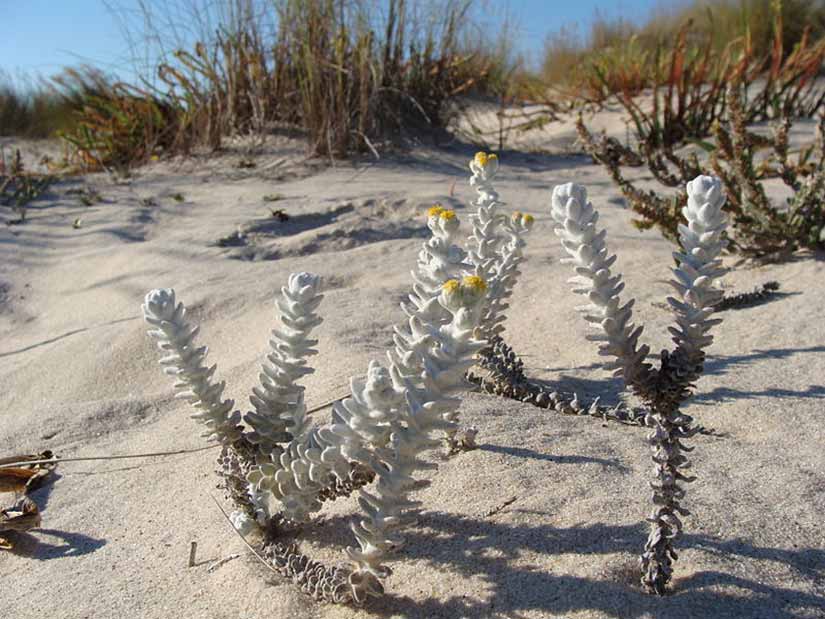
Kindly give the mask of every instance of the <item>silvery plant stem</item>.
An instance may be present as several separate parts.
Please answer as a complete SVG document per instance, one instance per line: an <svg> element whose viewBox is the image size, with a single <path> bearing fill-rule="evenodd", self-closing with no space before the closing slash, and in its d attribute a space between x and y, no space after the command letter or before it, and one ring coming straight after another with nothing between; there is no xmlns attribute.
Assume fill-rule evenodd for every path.
<svg viewBox="0 0 825 619"><path fill-rule="evenodd" d="M425 465L420 459L422 452L440 444L431 437L433 431L450 429L453 425L449 413L457 408L460 400L451 396L464 387L464 374L473 362L473 356L485 343L474 338L473 333L479 322L486 286L480 278L474 276L446 282L438 303L451 314L451 321L443 325L421 325L421 331L430 331L430 345L420 350L423 372L419 375L404 375L398 366L391 362L389 370L393 381L392 397L396 402L398 416L390 422L390 433L386 446L375 450L370 466L376 472L376 482L370 491L360 490L359 504L367 516L352 526L359 547L346 549L353 566L349 578L353 601L363 603L368 597L381 595L384 589L382 581L392 572L384 562L404 542L399 532L410 520L411 513L419 504L408 497L415 484L413 474ZM412 316L411 322L420 319Z"/></svg>
<svg viewBox="0 0 825 619"><path fill-rule="evenodd" d="M600 342L599 355L615 358L605 364L606 368L614 370L614 375L622 377L626 385L645 398L654 377L650 365L644 361L650 349L645 345L637 345L643 329L631 323L633 300L622 305L620 294L625 287L620 275L612 275L611 268L617 257L609 254L606 244L606 230L597 228L598 213L587 199L586 189L581 185L569 183L553 188L551 215L556 224L554 229L569 257L560 262L573 266L576 276L569 281L575 285L572 291L586 296L590 303L579 308L585 320L598 328L598 333L586 337L591 340Z"/></svg>
<svg viewBox="0 0 825 619"><path fill-rule="evenodd" d="M220 399L226 384L211 382L216 366L207 367L203 364L207 353L206 347L197 347L194 342L199 329L185 321L186 310L182 303L176 303L174 290L169 289L157 289L148 294L142 307L145 321L156 329L148 331L149 335L158 340L158 346L166 355L159 361L164 367L164 372L176 378L177 397L189 400L197 411L192 417L207 427L205 435L210 440L217 440L223 447L218 462L223 486L242 513L248 517L254 514L255 507L247 494L245 479L245 470L254 459L255 450L243 434L240 411L233 411L234 401Z"/></svg>
<svg viewBox="0 0 825 619"><path fill-rule="evenodd" d="M475 353L483 344L471 335L478 323L486 285L478 277L468 277L461 281L449 280L437 298L441 307L451 318L444 324L439 318L429 322L426 316L437 316L435 312L424 311L408 318L410 332L421 336L419 344L407 352L420 358L414 363L408 355L404 366L394 362L391 354L388 368L372 360L365 378L352 379L350 396L334 406L332 423L312 430L303 441L292 441L276 463L258 465L249 474L250 486L259 494L268 494L281 504L285 515L291 520L301 520L320 507L320 491L329 485L329 478L345 479L353 462L367 467L376 475L373 490L360 492L359 503L367 515L353 527L360 548L347 551L351 564L346 568L327 567L309 559L293 547L285 546L276 540L269 546L275 567L300 584L303 590L328 601L361 603L383 592L383 581L390 573L385 561L401 544L399 530L409 519L408 511L418 504L407 497L414 484L412 474L426 465L418 459L422 451L438 445L430 436L434 431L450 429L459 400L449 396L463 387L463 377ZM421 368L406 375L405 367Z"/></svg>
<svg viewBox="0 0 825 619"><path fill-rule="evenodd" d="M408 296L409 302L400 304L407 318L415 316L430 323L441 324L449 321L451 315L439 305L438 299L443 283L448 280L460 278L464 272L471 268L466 252L456 244L460 223L454 211L436 205L428 210L427 223L431 236L423 245L420 251L416 269L411 272L414 283L412 292ZM405 367L406 371L412 372L421 369L418 365L420 357L412 352L418 337L405 323L396 327L394 338L398 355L396 362ZM407 362L414 364L406 367Z"/></svg>
<svg viewBox="0 0 825 619"><path fill-rule="evenodd" d="M643 585L651 592L663 594L672 577L672 565L676 557L674 543L683 530L680 516L689 513L679 504L685 493L679 483L693 480L682 472L689 467L683 441L695 433L691 417L680 412L680 404L690 396L694 381L700 376L705 358L704 350L712 341L709 331L719 320L709 318L722 295L712 284L724 273L719 257L724 246L723 234L727 221L721 209L724 203L720 181L714 177L700 176L687 184L688 204L682 211L687 223L679 226L681 251L673 253L677 262L672 283L678 295L667 299L676 317L676 326L671 328L675 350L661 352L661 367L656 371L645 361L649 348L637 345L641 327L635 328L631 322L633 300L622 306L619 295L624 286L620 276L610 273L616 255L609 255L605 241L606 231L596 229L598 214L587 200L585 187L574 184L558 186L553 191L551 214L556 224L555 230L577 273L575 291L588 297L590 304L582 309L586 320L600 330L593 339L601 342L600 355L615 357L611 365L633 391L643 399L648 410L646 421L651 430L649 437L653 453L655 479L652 483L654 508L649 518L652 528L641 559Z"/></svg>
<svg viewBox="0 0 825 619"><path fill-rule="evenodd" d="M317 341L308 336L322 321L316 312L323 298L321 292L321 279L316 275L304 272L291 274L276 303L279 310L282 328L272 330L272 338L269 343L271 351L260 375L261 385L254 388L250 401L256 411L245 414L243 419L253 430L246 436L257 448L261 455L279 455L282 449L279 445L306 434L310 425L306 415L304 387L297 384L298 380L314 371L307 363L307 357L317 354Z"/></svg>
<svg viewBox="0 0 825 619"><path fill-rule="evenodd" d="M653 452L655 479L652 483L654 508L648 519L651 524L651 531L641 558L642 583L649 591L662 595L672 576L672 563L677 557L672 544L682 532L681 516L690 513L679 504L685 493L679 482L689 482L695 479L682 473L691 466L683 453L686 449L682 441L695 433L691 417L680 412L679 405L691 395L691 388L702 372L705 356L704 349L714 341L708 330L722 320L709 318L722 296L721 292L713 288L713 281L724 274L719 257L725 243L722 237L727 221L721 209L725 201L719 180L711 177L700 176L687 184L688 201L682 212L688 223L679 225L681 252L673 253L678 265L673 271L676 278L671 283L678 295L667 299L676 316L676 326L669 329L676 347L672 353L662 352L662 362L657 379L656 398L651 404L647 423L652 429L649 439Z"/></svg>
<svg viewBox="0 0 825 619"><path fill-rule="evenodd" d="M511 248L505 247L509 238L514 236L518 239L524 230L510 226L508 216L501 211L501 203L493 182L499 168L497 155L478 152L470 162L469 166L472 173L470 184L476 191L478 198L471 204L476 207L476 212L471 216L472 232L468 240L469 249L468 254L472 267L472 273L487 282L488 290L479 327L479 337L490 341L495 334L503 329L503 325L496 332L496 328L504 319L502 313L506 307L504 303L508 285L506 279L511 273L513 267L509 264L505 267L503 263L505 256L502 251L510 255L510 261L519 260L515 253L520 251L521 247L518 242Z"/></svg>
<svg viewBox="0 0 825 619"><path fill-rule="evenodd" d="M518 212L514 212L503 226L505 237L497 252L497 258L490 278L487 307L482 317L481 334L491 344L505 329L504 323L506 318L505 312L509 306L508 302L520 274L519 267L524 260L523 249L526 245L524 238L531 229L535 219L531 215Z"/></svg>
<svg viewBox="0 0 825 619"><path fill-rule="evenodd" d="M185 321L186 310L183 303L176 303L174 289L156 289L147 294L142 308L145 321L155 329L148 331L150 336L156 339L158 348L166 355L159 360L165 374L175 377L176 397L188 400L197 411L191 416L206 427L205 437L209 440L216 440L227 448L242 439L241 416L238 411L233 411L234 403L231 399L221 400L225 382L216 383L212 381L216 366L206 367L204 363L207 353L207 347L197 347L194 342L200 328Z"/></svg>
<svg viewBox="0 0 825 619"><path fill-rule="evenodd" d="M368 446L385 442L388 435L388 420L393 416L395 400L388 371L373 361L365 378L352 378L351 383L352 396L334 404L331 423L314 428L304 436L292 440L279 455L268 462L260 462L252 468L247 476L250 486L250 494L256 497L264 522L273 517L279 507L287 519L302 523L322 507L322 493L333 484L347 481L352 473L352 463L363 464L369 461Z"/></svg>

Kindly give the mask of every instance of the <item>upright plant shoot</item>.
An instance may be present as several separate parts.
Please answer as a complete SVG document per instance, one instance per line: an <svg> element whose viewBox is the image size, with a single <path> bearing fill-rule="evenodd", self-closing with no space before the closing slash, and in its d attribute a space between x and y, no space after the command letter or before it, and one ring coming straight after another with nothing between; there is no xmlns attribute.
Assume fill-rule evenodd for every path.
<svg viewBox="0 0 825 619"><path fill-rule="evenodd" d="M582 309L585 319L600 331L590 338L601 342L599 354L615 358L609 365L631 390L643 400L647 408L646 423L651 429L649 440L653 453L655 478L651 483L654 507L648 519L652 528L641 558L642 583L649 591L662 595L672 577L674 560L678 557L673 547L683 528L680 516L690 513L679 503L686 493L680 484L694 480L683 473L689 466L683 441L693 436L692 418L680 411L680 406L691 394L691 390L702 372L706 349L713 340L708 331L721 320L709 318L722 293L713 288L714 280L724 274L719 257L724 245L722 235L727 223L722 208L725 202L719 179L700 175L687 185L688 202L681 212L688 222L678 226L681 250L673 254L677 262L671 283L678 295L667 299L676 316L676 326L670 329L676 349L661 351L661 366L657 370L645 361L650 348L637 344L643 329L631 323L633 301L622 304L620 294L624 287L621 277L610 272L617 256L608 254L605 229L597 229L598 213L588 201L585 187L571 183L556 187L553 192L551 214L556 224L555 231L569 257L564 261L573 265L576 272L574 292L587 296L590 304Z"/></svg>

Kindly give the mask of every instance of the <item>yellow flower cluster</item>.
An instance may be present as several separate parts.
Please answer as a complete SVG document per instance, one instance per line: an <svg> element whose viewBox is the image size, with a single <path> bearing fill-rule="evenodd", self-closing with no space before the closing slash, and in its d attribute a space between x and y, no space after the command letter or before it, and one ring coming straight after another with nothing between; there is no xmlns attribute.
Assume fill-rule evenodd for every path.
<svg viewBox="0 0 825 619"><path fill-rule="evenodd" d="M534 217L529 214L524 214L519 211L515 211L512 215L512 220L517 222L521 220L525 225L531 225L534 221Z"/></svg>
<svg viewBox="0 0 825 619"><path fill-rule="evenodd" d="M452 279L445 282L442 286L443 290L449 294L459 292L463 289L468 292L475 293L484 293L487 289L487 285L483 278L476 276L466 276L459 282L458 280Z"/></svg>
<svg viewBox="0 0 825 619"><path fill-rule="evenodd" d="M442 287L445 292L449 293L453 293L457 291L460 286L460 282L457 280L452 280L452 279L445 282Z"/></svg>
<svg viewBox="0 0 825 619"><path fill-rule="evenodd" d="M440 217L441 219L448 220L454 219L456 215L454 211L449 209L446 209L439 204L435 204L435 205L429 208L427 213L429 217Z"/></svg>
<svg viewBox="0 0 825 619"><path fill-rule="evenodd" d="M485 292L487 288L487 285L483 278L476 276L465 276L462 281L462 284L466 287L476 292Z"/></svg>
<svg viewBox="0 0 825 619"><path fill-rule="evenodd" d="M497 155L492 153L488 154L482 151L476 153L474 160L477 165L483 168L494 161L497 161Z"/></svg>

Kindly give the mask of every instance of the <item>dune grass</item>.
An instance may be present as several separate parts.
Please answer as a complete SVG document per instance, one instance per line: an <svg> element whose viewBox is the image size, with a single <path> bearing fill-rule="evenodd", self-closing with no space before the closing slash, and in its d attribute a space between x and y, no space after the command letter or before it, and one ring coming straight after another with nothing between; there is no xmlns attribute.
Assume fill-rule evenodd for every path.
<svg viewBox="0 0 825 619"><path fill-rule="evenodd" d="M642 142L669 146L682 140L706 136L725 107L724 88L734 77L747 84L766 78L768 84L747 104L749 121L778 117L780 112L810 116L823 102L812 85L825 57L825 0L724 0L697 2L657 13L644 25L598 16L584 39L568 28L549 37L542 69L530 74L514 57L515 30L505 27L494 36L480 30L471 0L386 0L232 0L218 4L205 0L140 0L143 19L124 28L124 39L147 54L140 84L123 84L87 67L68 70L50 81L23 89L0 75L0 133L37 137L61 135L69 147L71 162L84 168L129 167L159 156L190 153L194 148L220 149L227 135L262 135L285 127L305 134L311 155L342 158L357 152L378 153L385 143L448 124L457 97L472 93L494 95L503 109L527 100L548 103L549 117L521 119L520 129L549 121L565 106L600 105L614 97L625 107ZM634 98L647 88L654 92L655 110L640 110ZM182 25L191 25L196 37L180 35ZM509 116L500 133L514 123Z"/></svg>
<svg viewBox="0 0 825 619"><path fill-rule="evenodd" d="M58 130L71 126L73 106L62 97L47 83L41 80L35 81L31 80L21 83L0 71L0 136L19 136L35 139L53 137Z"/></svg>
<svg viewBox="0 0 825 619"><path fill-rule="evenodd" d="M421 3L396 0L382 3L354 0L274 0L268 3L238 0L216 5L205 0L141 1L143 30L124 33L134 45L156 43L157 51L140 84L126 84L109 79L91 68L68 69L30 97L0 86L0 114L7 132L23 135L61 135L71 147L72 162L87 168L116 167L140 164L154 156L189 152L196 147L221 148L223 138L230 135L262 135L278 127L298 128L308 136L311 155L343 157L362 150L376 153L382 143L423 127L438 128L445 126L449 100L464 93L501 88L509 77L499 49L490 49L472 28L471 0L436 0L426 8ZM198 41L178 36L174 19L201 19Z"/></svg>
<svg viewBox="0 0 825 619"><path fill-rule="evenodd" d="M754 52L760 60L779 43L781 47L780 58L786 58L802 41L819 42L825 34L825 1L817 0L695 0L672 9L659 8L644 24L637 24L620 17L612 18L597 15L585 36L570 28L563 28L549 35L546 42L541 74L546 84L558 92L585 102L600 103L618 92L636 94L667 79L673 50L682 45L684 58L703 62L705 72L696 74L696 81L706 81L725 73L733 57ZM777 21L782 25L778 32L774 29Z"/></svg>
<svg viewBox="0 0 825 619"><path fill-rule="evenodd" d="M204 33L204 39L161 55L156 68L160 84L148 89L118 86L108 99L117 108L103 115L100 105L84 115L84 132L73 134L75 148L96 153L104 164L114 144L100 140L95 128L98 118L142 117L141 123L131 123L129 127L145 133L140 137L127 130L125 147L141 159L152 153L187 152L195 145L219 148L225 136L236 134L263 134L277 126L298 128L308 136L310 154L340 158L361 150L376 153L381 143L418 127L444 127L447 101L460 94L490 87L501 74L493 71L494 57L468 49L470 0L439 0L433 13L424 13L418 3L390 0L382 19L375 19L375 3L326 0L274 0L262 14L249 0L232 0L232 10L213 16L218 23L213 34ZM168 1L157 7L144 2L149 30L141 35L152 40L168 30L156 10L168 10ZM138 107L136 97L143 97L144 104ZM197 11L197 1L188 8Z"/></svg>

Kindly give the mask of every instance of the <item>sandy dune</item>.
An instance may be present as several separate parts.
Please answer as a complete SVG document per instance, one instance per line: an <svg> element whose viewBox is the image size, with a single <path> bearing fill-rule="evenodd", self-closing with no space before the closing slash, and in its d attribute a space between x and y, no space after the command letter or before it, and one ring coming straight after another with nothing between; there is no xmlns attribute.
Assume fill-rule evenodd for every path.
<svg viewBox="0 0 825 619"><path fill-rule="evenodd" d="M362 617L653 618L825 618L825 430L825 338L821 310L825 303L822 258L805 255L785 264L734 270L723 281L730 288L747 289L771 278L780 281L784 295L769 304L725 313L689 413L716 432L693 439L696 482L688 486L686 527L673 595L655 600L637 586L636 559L645 541L650 464L644 429L558 414L479 394L468 394L462 409L463 423L478 426L480 449L448 459L433 453L440 469L419 496L426 507L388 581L389 595L361 609L317 604L260 565L232 532L210 497L221 498L213 471L215 450L157 459L67 463L58 467L58 481L32 495L43 510L43 529L16 536L14 552L0 552L4 617L27 618L327 618ZM435 200L454 208L469 232L467 162L475 149L460 143L334 166L302 159L302 144L281 140L254 155L255 169L238 168L244 151L232 148L220 157L151 165L118 182L103 174L65 180L31 210L27 224L0 228L0 456L51 449L63 456L123 454L204 446L186 405L174 399L139 314L143 295L153 287L174 287L202 328L201 337L237 405L244 408L276 320L272 297L293 270L321 273L327 281L316 373L307 379L309 406L345 393L349 375L364 372L369 359L384 356L426 227L423 213ZM616 402L618 386L599 366L595 346L583 339L587 328L578 315L547 212L552 185L573 180L587 185L605 225L653 351L668 345L669 315L660 305L668 291L671 246L655 232L638 233L607 175L572 148L572 125L552 128L558 137L549 153L504 150L497 188L510 208L532 213L537 221L526 251L528 259L510 312L506 336L537 379ZM351 498L330 505L307 530L305 547L318 556L335 559L353 541L347 523L356 506ZM86 207L68 190L89 186L102 198ZM198 566L187 569L189 542L198 541ZM237 553L238 557L209 572L209 562ZM282 223L271 212L279 208L290 217Z"/></svg>

